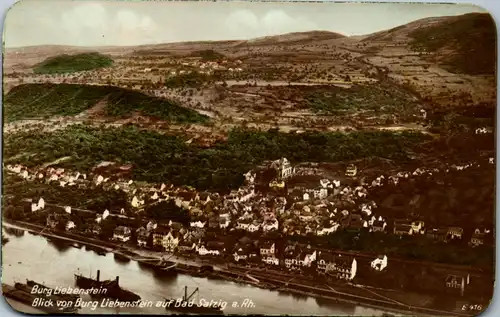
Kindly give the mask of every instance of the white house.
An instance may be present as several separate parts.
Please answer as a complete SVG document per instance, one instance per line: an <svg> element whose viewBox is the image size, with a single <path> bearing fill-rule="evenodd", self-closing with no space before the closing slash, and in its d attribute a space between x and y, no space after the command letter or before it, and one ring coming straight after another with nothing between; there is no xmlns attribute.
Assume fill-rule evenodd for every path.
<svg viewBox="0 0 500 317"><path fill-rule="evenodd" d="M321 187L324 188L329 188L327 187L331 184L330 180L326 179L321 179L320 182Z"/></svg>
<svg viewBox="0 0 500 317"><path fill-rule="evenodd" d="M251 232L255 232L259 230L260 228L260 224L255 222L253 223L251 223L248 227L247 231Z"/></svg>
<svg viewBox="0 0 500 317"><path fill-rule="evenodd" d="M278 230L279 224L278 220L274 218L275 219L270 219L265 221L262 226L264 231L267 231Z"/></svg>
<svg viewBox="0 0 500 317"><path fill-rule="evenodd" d="M157 227L158 226L156 221L149 221L146 226L146 230L148 231L152 231L156 229Z"/></svg>
<svg viewBox="0 0 500 317"><path fill-rule="evenodd" d="M368 216L372 215L372 206L367 204L361 204L360 207L362 212L363 212Z"/></svg>
<svg viewBox="0 0 500 317"><path fill-rule="evenodd" d="M267 242L264 242L260 247L260 254L262 257L275 256L275 243L271 241Z"/></svg>
<svg viewBox="0 0 500 317"><path fill-rule="evenodd" d="M237 262L243 260L247 260L248 256L248 254L241 248L239 248L233 255L235 261Z"/></svg>
<svg viewBox="0 0 500 317"><path fill-rule="evenodd" d="M384 270L387 265L388 260L387 256L383 255L385 256L380 256L371 262L371 267L376 270L379 271L380 271Z"/></svg>
<svg viewBox="0 0 500 317"><path fill-rule="evenodd" d="M174 251L177 246L178 246L179 242L179 238L173 236L172 232L170 232L165 236L163 238L163 242L162 244L165 250L168 251Z"/></svg>
<svg viewBox="0 0 500 317"><path fill-rule="evenodd" d="M313 192L314 197L318 199L323 199L327 197L328 195L328 190L325 188L318 188L320 189L315 189Z"/></svg>
<svg viewBox="0 0 500 317"><path fill-rule="evenodd" d="M355 277L357 270L357 262L354 258L347 256L340 256L342 255L335 256L330 253L318 251L317 269L319 274L323 274L334 277L340 279L347 280L351 280Z"/></svg>
<svg viewBox="0 0 500 317"><path fill-rule="evenodd" d="M487 129L483 127L481 128L477 128L475 131L476 134L484 134L488 133Z"/></svg>
<svg viewBox="0 0 500 317"><path fill-rule="evenodd" d="M418 233L422 234L426 231L424 229L424 225L425 225L423 221L415 221L411 223L413 233Z"/></svg>
<svg viewBox="0 0 500 317"><path fill-rule="evenodd" d="M270 265L275 265L275 266L279 265L279 259L274 256L269 256L262 258L262 261L267 264Z"/></svg>
<svg viewBox="0 0 500 317"><path fill-rule="evenodd" d="M332 223L330 227L326 227L321 229L322 230L317 230L316 234L319 236L327 235L337 231L339 227L339 224L337 223Z"/></svg>
<svg viewBox="0 0 500 317"><path fill-rule="evenodd" d="M316 261L317 255L317 251L314 251L310 254L306 254L304 258L303 265L303 266L307 266L307 267L311 266L312 262Z"/></svg>
<svg viewBox="0 0 500 317"><path fill-rule="evenodd" d="M164 227L157 229L153 234L153 245L156 246L161 247L166 251L172 252L176 249L179 243L179 238L173 234L171 229L166 227Z"/></svg>
<svg viewBox="0 0 500 317"><path fill-rule="evenodd" d="M65 228L68 232L69 231L75 228L76 226L74 222L72 221L68 221L66 224Z"/></svg>
<svg viewBox="0 0 500 317"><path fill-rule="evenodd" d="M130 240L131 236L131 230L129 227L123 226L119 226L114 230L113 235L113 240L124 242L126 242Z"/></svg>
<svg viewBox="0 0 500 317"><path fill-rule="evenodd" d="M137 197L135 196L134 196L131 202L132 207L137 208L139 207L139 201Z"/></svg>
<svg viewBox="0 0 500 317"><path fill-rule="evenodd" d="M218 250L207 249L207 247L203 245L200 247L196 246L196 252L200 255L204 256L205 255L219 255L220 253L220 251Z"/></svg>
<svg viewBox="0 0 500 317"><path fill-rule="evenodd" d="M222 229L224 229L228 227L230 223L230 219L225 217L221 217L219 220L219 227Z"/></svg>
<svg viewBox="0 0 500 317"><path fill-rule="evenodd" d="M249 227L252 222L251 219L245 218L241 218L237 221L237 225L236 228L239 229L244 230L248 230Z"/></svg>
<svg viewBox="0 0 500 317"><path fill-rule="evenodd" d="M32 211L34 212L39 210L43 210L45 207L45 202L43 198L40 198L38 202L39 203L33 204L32 205Z"/></svg>
<svg viewBox="0 0 500 317"><path fill-rule="evenodd" d="M191 227L196 228L204 228L206 223L206 222L197 221L195 222L191 222L190 225Z"/></svg>

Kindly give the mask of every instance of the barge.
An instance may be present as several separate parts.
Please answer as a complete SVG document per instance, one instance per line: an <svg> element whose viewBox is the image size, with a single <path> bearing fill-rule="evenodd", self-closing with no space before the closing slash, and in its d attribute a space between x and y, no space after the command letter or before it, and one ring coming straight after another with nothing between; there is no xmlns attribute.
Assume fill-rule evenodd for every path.
<svg viewBox="0 0 500 317"><path fill-rule="evenodd" d="M114 259L120 262L130 262L130 258L127 256L123 254L118 252L114 252L113 255L114 253Z"/></svg>
<svg viewBox="0 0 500 317"><path fill-rule="evenodd" d="M86 289L99 289L100 291L95 294L90 295L96 297L102 297L114 299L121 301L128 302L136 301L141 299L140 296L128 290L122 288L119 284L119 276L117 276L115 280L100 280L100 270L97 270L97 274L96 279L77 274L74 275L75 279L75 283L79 288Z"/></svg>
<svg viewBox="0 0 500 317"><path fill-rule="evenodd" d="M31 294L31 287L25 284L17 283L14 286L2 283L2 293L6 298L10 298L41 311L50 314L76 314L77 308L65 301L57 301L61 297L53 296L47 296L44 294Z"/></svg>
<svg viewBox="0 0 500 317"><path fill-rule="evenodd" d="M168 275L175 275L177 272L177 264L178 263L166 260L150 259L146 259L148 260L137 260L138 264L142 267L155 269L155 271L160 272L163 274Z"/></svg>
<svg viewBox="0 0 500 317"><path fill-rule="evenodd" d="M100 256L106 256L107 254L106 250L100 247L88 245L86 245L85 248L85 250L92 251L94 252Z"/></svg>

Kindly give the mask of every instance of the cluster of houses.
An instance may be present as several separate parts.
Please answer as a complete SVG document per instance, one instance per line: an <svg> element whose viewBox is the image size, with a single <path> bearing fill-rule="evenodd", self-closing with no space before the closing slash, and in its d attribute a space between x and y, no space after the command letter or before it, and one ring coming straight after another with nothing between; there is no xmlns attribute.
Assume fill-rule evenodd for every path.
<svg viewBox="0 0 500 317"><path fill-rule="evenodd" d="M214 61L203 61L198 58L192 57L194 58L185 58L181 60L177 60L171 61L175 65L171 69L169 73L172 76L180 75L195 71L199 73L209 75L216 71L239 72L243 72L242 64L244 63L240 60L228 61L230 60ZM147 67L141 70L145 73L151 73L156 69Z"/></svg>
<svg viewBox="0 0 500 317"><path fill-rule="evenodd" d="M321 179L315 188L287 188L287 195L275 195L263 194L255 189L257 175L255 171L249 171L245 176L246 184L227 195L221 195L217 193L199 192L191 188L161 184L159 187L140 186L132 181L112 180L99 174L90 176L76 172L69 172L59 168L31 171L20 165L7 165L6 169L28 180L43 181L63 187L68 186L91 186L100 187L104 190L120 190L126 192L130 198L130 213L140 215L146 206L172 200L179 208L187 210L192 220L189 228L181 228L170 234L179 236L184 231L194 231L206 228L225 230L243 230L250 234L263 233L278 233L288 235L309 235L324 236L340 230L357 232L363 230L374 232L388 232L388 220L375 214L377 206L375 202L367 199L368 192L371 188L388 185L397 186L399 179L436 173L435 170L416 169L413 173L403 172L387 177L379 176L369 184L354 186L346 185L335 179ZM392 234L399 236L425 235L432 239L445 242L451 240L462 239L464 230L458 227L440 228L424 228L424 221L396 220L394 220ZM283 190L285 182L295 175L295 169L285 157L269 163L269 168L275 170L276 177L268 184ZM485 229L476 229L469 242L472 247L484 244L484 240L490 232ZM346 167L345 176L350 178L357 176L357 167L351 164ZM97 167L104 168L113 167L121 171L121 167L109 162L103 162ZM38 204L32 203L32 212L43 209L43 199ZM447 169L463 170L469 168L472 164L461 166L452 166ZM109 211L105 210L103 214L96 214L96 227L103 217ZM125 214L124 208L112 214ZM130 167L124 166L125 171ZM163 230L170 231L170 227Z"/></svg>
<svg viewBox="0 0 500 317"><path fill-rule="evenodd" d="M463 240L464 231L463 228L454 226L445 228L430 228L428 229L424 228L424 221L396 220L395 219L393 229L393 234L399 236L425 235L430 239L442 242L447 242L455 240ZM476 247L485 244L485 238L490 234L490 230L482 228L476 228L469 241L469 246Z"/></svg>
<svg viewBox="0 0 500 317"><path fill-rule="evenodd" d="M325 236L338 230L382 232L389 232L387 220L375 214L377 205L366 198L370 188L389 185L397 186L399 178L417 177L426 173L435 173L435 170L418 169L411 173L400 173L388 177L380 176L368 184L349 186L336 179L321 179L316 188L287 188L287 195L264 194L256 190L257 172L251 171L245 174L246 185L226 195L198 191L185 187L175 187L171 185L145 186L96 174L87 175L56 168L33 171L19 165L9 166L5 169L29 181L41 181L60 186L73 186L77 188L84 186L100 187L104 190L123 190L130 196L130 209L126 212L139 217L146 206L164 201L174 202L176 206L189 212L191 220L187 226L173 221L166 223L149 220L138 228L118 225L113 232L113 240L119 243L134 243L140 247L167 252L231 259L236 262L252 262L298 272L313 271L331 278L351 280L357 275L357 261L353 257L335 254L296 244L278 246L276 242L284 235L308 235ZM461 227L426 228L424 221L397 219L392 224L392 234L399 236L423 236L445 242L464 238L464 231ZM285 189L283 185L297 172L285 157L269 163L270 168L276 170L276 177L269 184L270 188L277 184L277 189ZM54 228L64 220L66 230L79 229L66 216L71 213L71 207L66 206L65 213L50 213L47 218L47 227ZM88 229L92 235L101 233L100 223L109 216L126 217L123 209L119 211L96 213L95 221ZM477 228L468 243L472 246L483 245L491 231ZM206 232L227 232L236 231L247 231L243 238L237 241L229 241ZM468 281L464 278L451 276L446 281L447 287L463 290ZM381 256L371 261L371 269L382 272L387 266L387 256ZM31 203L32 212L42 211L47 203L41 198L36 202ZM358 172L355 165L348 165L345 171L345 177L356 177ZM462 170L472 165L448 167L449 169ZM218 236L231 237L231 233ZM272 234L279 239L271 239Z"/></svg>
<svg viewBox="0 0 500 317"><path fill-rule="evenodd" d="M180 224L170 222L168 226L163 227L150 220L147 225L136 229L136 242L139 247L147 247L151 245L153 249L169 252L174 252L185 255L192 255L230 258L237 263L250 263L283 268L290 271L301 272L305 270L316 270L319 274L323 274L336 279L351 280L356 276L357 262L355 258L343 255L337 255L328 252L314 250L309 246L303 247L298 244L288 244L280 250L274 240L252 240L247 235L237 241L219 241L215 240L207 241L204 236L204 230L183 230ZM117 226L113 234L113 239L118 242L129 242L133 236L132 229L122 226ZM372 266L375 270L382 271L387 265L387 257L383 256L386 261L379 265Z"/></svg>

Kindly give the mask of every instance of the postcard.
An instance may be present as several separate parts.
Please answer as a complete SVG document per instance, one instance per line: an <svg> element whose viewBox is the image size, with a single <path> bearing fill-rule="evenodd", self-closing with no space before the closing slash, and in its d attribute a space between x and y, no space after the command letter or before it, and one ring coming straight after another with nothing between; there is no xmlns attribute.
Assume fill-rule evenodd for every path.
<svg viewBox="0 0 500 317"><path fill-rule="evenodd" d="M397 316L476 316L487 309L493 296L495 270L496 72L496 27L491 15L483 8L467 4L195 1L115 1L23 0L9 9L5 20L3 74L2 293L13 310L26 313L63 314Z"/></svg>

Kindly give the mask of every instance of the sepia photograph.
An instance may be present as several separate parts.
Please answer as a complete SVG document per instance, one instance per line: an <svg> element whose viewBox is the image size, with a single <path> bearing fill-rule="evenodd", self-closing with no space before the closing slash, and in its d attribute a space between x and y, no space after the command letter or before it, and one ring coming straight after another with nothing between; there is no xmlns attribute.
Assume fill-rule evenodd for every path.
<svg viewBox="0 0 500 317"><path fill-rule="evenodd" d="M2 294L12 311L33 314L239 315L340 316L476 316L487 310L493 297L495 279L496 173L497 28L488 10L469 4L391 3L352 2L20 0L6 12L3 37L2 268Z"/></svg>

